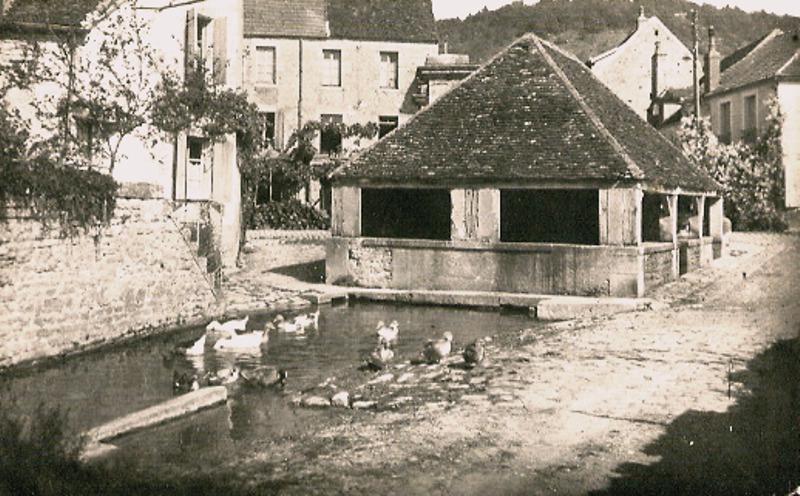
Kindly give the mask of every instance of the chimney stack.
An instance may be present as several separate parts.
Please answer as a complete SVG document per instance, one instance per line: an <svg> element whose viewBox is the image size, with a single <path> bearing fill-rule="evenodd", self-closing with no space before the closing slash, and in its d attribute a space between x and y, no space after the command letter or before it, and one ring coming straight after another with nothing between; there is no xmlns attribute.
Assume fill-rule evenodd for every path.
<svg viewBox="0 0 800 496"><path fill-rule="evenodd" d="M637 19L637 29L642 27L643 24L647 21L647 17L645 17L645 14L644 7L640 5L639 10L639 15Z"/></svg>
<svg viewBox="0 0 800 496"><path fill-rule="evenodd" d="M655 47L651 62L651 100L656 99L659 95L661 88L660 88L663 83L663 72L665 68L665 65L662 60L667 54L660 52L660 41L655 41Z"/></svg>
<svg viewBox="0 0 800 496"><path fill-rule="evenodd" d="M708 31L709 41L709 47L705 62L705 81L704 88L706 94L714 90L719 86L720 78L720 68L721 56L716 47L716 40L714 27L710 26Z"/></svg>

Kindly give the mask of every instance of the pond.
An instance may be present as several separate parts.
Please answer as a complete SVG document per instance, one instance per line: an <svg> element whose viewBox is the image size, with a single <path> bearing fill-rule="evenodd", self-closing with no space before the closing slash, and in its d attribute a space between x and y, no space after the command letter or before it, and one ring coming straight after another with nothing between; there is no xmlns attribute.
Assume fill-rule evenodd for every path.
<svg viewBox="0 0 800 496"><path fill-rule="evenodd" d="M395 348L397 361L417 358L427 340L441 337L446 330L454 334L454 346L462 347L476 338L538 325L525 313L480 309L356 302L345 305L321 307L318 327L300 335L270 330L268 342L256 353L217 351L208 346L201 356L188 356L174 352L176 347L189 345L206 331L204 327L182 330L71 359L42 369L30 369L0 376L0 405L5 411L31 412L40 404L61 409L71 431L80 432L131 412L139 410L173 397L172 380L174 370L201 375L236 366L245 372L261 365L272 365L287 370L288 379L285 391L247 389L234 384L230 387L228 404L114 442L134 458L149 464L168 457L172 464L212 463L203 454L216 457L239 442L302 432L316 416L336 414L328 410L311 410L290 405L289 394L317 385L333 374L367 374L359 369L364 357L376 347L376 322L397 320L401 332ZM263 329L275 314L253 315L248 322L247 330Z"/></svg>

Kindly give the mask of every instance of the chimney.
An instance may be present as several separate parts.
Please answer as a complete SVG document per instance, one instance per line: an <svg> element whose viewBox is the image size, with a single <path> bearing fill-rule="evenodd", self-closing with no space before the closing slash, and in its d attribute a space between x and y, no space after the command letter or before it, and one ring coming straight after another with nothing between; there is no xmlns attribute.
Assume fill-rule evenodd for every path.
<svg viewBox="0 0 800 496"><path fill-rule="evenodd" d="M666 55L665 53L661 53L660 48L660 41L655 41L655 47L651 62L651 100L656 99L659 95L661 89L660 87L663 83L663 72L665 68L665 65L662 60Z"/></svg>
<svg viewBox="0 0 800 496"><path fill-rule="evenodd" d="M448 54L449 52L449 41L448 36L445 36L443 40L440 42L439 47L439 54Z"/></svg>
<svg viewBox="0 0 800 496"><path fill-rule="evenodd" d="M708 31L709 37L709 48L705 60L705 80L704 89L705 93L709 93L718 87L720 80L720 68L721 56L716 47L716 41L714 28L711 26Z"/></svg>
<svg viewBox="0 0 800 496"><path fill-rule="evenodd" d="M642 27L643 24L647 21L647 17L645 17L645 14L644 7L640 5L639 10L639 15L637 19L637 29Z"/></svg>

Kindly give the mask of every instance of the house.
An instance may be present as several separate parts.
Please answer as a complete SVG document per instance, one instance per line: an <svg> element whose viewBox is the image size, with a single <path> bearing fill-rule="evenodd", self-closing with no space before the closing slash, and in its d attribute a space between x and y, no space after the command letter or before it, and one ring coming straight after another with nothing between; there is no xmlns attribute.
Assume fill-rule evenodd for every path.
<svg viewBox="0 0 800 496"><path fill-rule="evenodd" d="M431 0L243 0L243 31L244 87L262 112L269 128L267 139L277 150L285 147L292 133L308 122L355 124L378 123L380 136L384 136L420 109L413 99L417 67L425 65L427 58L439 52ZM317 148L322 155L336 154L350 145L333 133L321 132Z"/></svg>
<svg viewBox="0 0 800 496"><path fill-rule="evenodd" d="M784 118L781 139L785 177L785 203L787 208L800 208L800 143L797 138L800 134L800 35L796 32L789 33L777 29L721 60L715 46L713 32L710 33L709 60L702 103L710 116L712 129L722 142L728 143L742 141L750 143L763 133L770 110L769 101L776 101Z"/></svg>
<svg viewBox="0 0 800 496"><path fill-rule="evenodd" d="M692 52L656 17L645 17L644 8L640 8L636 29L619 45L589 60L587 64L598 79L604 83L643 119L647 120L647 113L651 103L652 83L654 77L658 77L658 87L662 89L691 87L693 83L693 73ZM654 74L652 57L656 43L659 43L658 74Z"/></svg>
<svg viewBox="0 0 800 496"><path fill-rule="evenodd" d="M519 39L388 136L363 151L333 173L332 237L327 247L326 281L394 289L471 290L547 294L642 296L655 285L708 262L722 251L722 203L715 182L598 80L581 61L531 33ZM693 216L696 235L685 228Z"/></svg>
<svg viewBox="0 0 800 496"><path fill-rule="evenodd" d="M107 2L98 0L64 1L24 0L4 0L0 25L0 40L4 52L24 58L25 48L35 42L43 47L45 55L57 53L75 39L79 40L63 73L77 72L78 63L91 64L92 53L118 17L124 15L141 27L141 41L144 46L154 47L162 65L144 70L142 85L129 90L145 99L163 70L170 70L182 76L184 68L196 55L206 59L216 82L231 88L241 87L241 57L242 22L241 3L222 0L207 0L177 3L166 0L150 0ZM237 163L235 136L230 135L212 139L195 130L168 136L144 125L142 129L122 138L111 163L109 156L99 158L95 155L97 136L92 131L92 123L83 119L79 110L74 110L69 130L86 142L81 151L94 167L110 171L121 187L122 193L174 200L177 209L170 216L189 226L191 241L199 242L201 217L213 224L223 265L233 266L238 255L240 230L240 181ZM47 138L47 125L36 116L35 107L63 90L64 84L42 83L29 90L12 89L5 99L28 118L39 138ZM119 63L131 58L129 53Z"/></svg>

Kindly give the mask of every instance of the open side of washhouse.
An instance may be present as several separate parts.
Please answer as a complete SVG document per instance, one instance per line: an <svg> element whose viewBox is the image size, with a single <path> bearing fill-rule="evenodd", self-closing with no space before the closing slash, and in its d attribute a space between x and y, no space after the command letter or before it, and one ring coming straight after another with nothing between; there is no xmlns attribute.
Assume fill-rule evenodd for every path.
<svg viewBox="0 0 800 496"><path fill-rule="evenodd" d="M660 134L640 119L571 55L531 34L519 39L417 116L334 172L332 176L332 235L327 252L327 282L396 289L465 290L603 296L643 296L648 289L707 263L723 253L723 210L715 182Z"/></svg>

